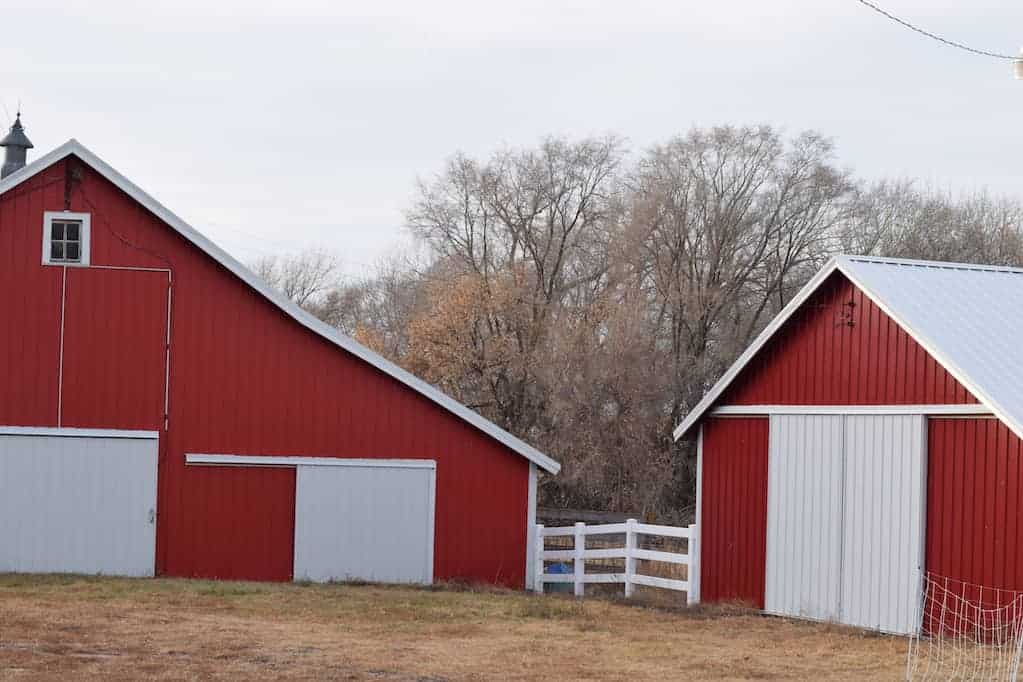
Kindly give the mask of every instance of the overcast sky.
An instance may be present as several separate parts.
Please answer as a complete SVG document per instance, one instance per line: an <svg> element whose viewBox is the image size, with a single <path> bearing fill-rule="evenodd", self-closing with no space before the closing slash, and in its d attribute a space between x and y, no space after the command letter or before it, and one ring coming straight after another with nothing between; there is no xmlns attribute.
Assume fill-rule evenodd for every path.
<svg viewBox="0 0 1023 682"><path fill-rule="evenodd" d="M319 244L339 251L350 274L360 272L406 240L402 217L417 176L430 176L457 149L481 156L502 145L529 146L546 134L585 135L618 132L637 150L698 125L771 123L791 132L814 128L835 139L840 162L864 177L911 176L956 192L981 187L1017 195L1023 154L1023 81L1013 81L1010 64L952 50L890 23L853 0L514 0L389 0L273 3L227 0L156 2L31 2L17 10L4 3L0 36L0 101L12 115L20 99L35 158L73 136L242 260ZM887 9L936 32L987 50L1014 53L1023 42L1023 4L1015 0L875 0ZM11 120L0 106L0 123Z"/></svg>

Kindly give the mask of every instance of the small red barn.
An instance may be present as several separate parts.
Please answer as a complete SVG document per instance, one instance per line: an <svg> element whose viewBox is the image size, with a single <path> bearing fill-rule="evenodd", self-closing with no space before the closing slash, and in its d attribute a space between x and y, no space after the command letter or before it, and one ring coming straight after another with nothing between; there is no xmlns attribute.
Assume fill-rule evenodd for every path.
<svg viewBox="0 0 1023 682"><path fill-rule="evenodd" d="M560 466L553 460L282 298L227 254L73 139L22 169L16 155L0 189L0 571L47 571L266 580L339 579L421 582L462 579L520 587L529 585L538 468L555 474ZM20 136L7 139L9 159L26 148Z"/></svg>
<svg viewBox="0 0 1023 682"><path fill-rule="evenodd" d="M742 600L771 613L839 622L896 633L911 633L920 629L922 585L926 577L960 587L960 597L981 599L997 590L1023 590L1023 466L1020 461L1023 426L1023 363L1019 345L1023 335L1023 269L844 256L832 260L786 307L676 429L675 438L698 438L698 520L701 541L700 588L703 601Z"/></svg>

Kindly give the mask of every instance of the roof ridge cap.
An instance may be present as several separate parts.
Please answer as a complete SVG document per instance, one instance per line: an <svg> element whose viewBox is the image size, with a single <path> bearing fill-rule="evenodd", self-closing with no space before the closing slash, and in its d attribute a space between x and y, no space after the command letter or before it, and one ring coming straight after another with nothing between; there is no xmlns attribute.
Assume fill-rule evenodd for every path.
<svg viewBox="0 0 1023 682"><path fill-rule="evenodd" d="M960 270L998 273L1023 274L1023 268L1019 267L945 261L922 260L890 257L847 255L842 255L836 257L840 262L853 263L857 262L896 266L927 268L949 270Z"/></svg>

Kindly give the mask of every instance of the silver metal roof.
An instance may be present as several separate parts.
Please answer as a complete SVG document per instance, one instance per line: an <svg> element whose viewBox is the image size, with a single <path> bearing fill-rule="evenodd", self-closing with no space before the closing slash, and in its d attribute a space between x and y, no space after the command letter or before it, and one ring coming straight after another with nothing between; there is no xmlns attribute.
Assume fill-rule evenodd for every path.
<svg viewBox="0 0 1023 682"><path fill-rule="evenodd" d="M1023 269L978 265L853 256L838 256L830 261L782 311L675 430L675 439L681 438L713 405L741 370L806 299L836 270L845 275L939 362L985 406L1019 436L1023 435Z"/></svg>
<svg viewBox="0 0 1023 682"><path fill-rule="evenodd" d="M0 181L0 195L41 172L66 157L74 155L134 199L185 238L242 280L253 289L300 324L342 349L375 367L506 446L549 473L557 474L561 467L559 463L445 394L436 388L368 349L329 325L316 318L268 286L264 281L206 237L110 166L75 139L72 139L30 164L16 174Z"/></svg>

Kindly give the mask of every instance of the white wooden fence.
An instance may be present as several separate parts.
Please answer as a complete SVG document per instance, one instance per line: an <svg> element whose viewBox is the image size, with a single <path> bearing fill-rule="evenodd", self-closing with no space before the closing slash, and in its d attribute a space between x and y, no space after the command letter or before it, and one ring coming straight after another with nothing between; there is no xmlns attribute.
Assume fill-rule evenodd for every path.
<svg viewBox="0 0 1023 682"><path fill-rule="evenodd" d="M641 585L685 592L688 605L699 602L699 546L696 525L680 527L644 524L630 518L625 523L590 525L580 522L573 526L559 527L537 526L536 538L534 591L543 593L545 584L558 583L573 583L575 596L584 596L585 584L604 583L623 583L626 597L632 597L635 585ZM637 560L687 565L687 580L681 580L637 573ZM687 539L687 553L663 551L639 548L638 535ZM625 565L624 573L586 573L585 560L624 559ZM586 537L594 535L624 535L624 547L586 549ZM573 549L547 550L545 540L552 537L570 537L574 539ZM573 573L547 573L545 562L572 562Z"/></svg>

